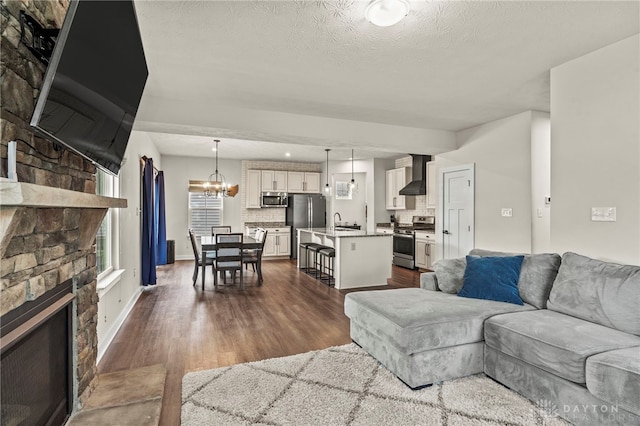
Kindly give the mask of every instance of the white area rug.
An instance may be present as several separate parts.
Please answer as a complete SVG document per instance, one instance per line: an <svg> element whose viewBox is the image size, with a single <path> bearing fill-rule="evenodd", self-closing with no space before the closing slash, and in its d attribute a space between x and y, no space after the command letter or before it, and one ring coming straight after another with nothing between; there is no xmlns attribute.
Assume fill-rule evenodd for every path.
<svg viewBox="0 0 640 426"><path fill-rule="evenodd" d="M414 392L355 344L350 344L286 357L185 374L182 384L182 425L352 425L427 425L431 426L484 425L566 425L564 421L551 415L526 399L483 375L478 375L446 382Z"/></svg>

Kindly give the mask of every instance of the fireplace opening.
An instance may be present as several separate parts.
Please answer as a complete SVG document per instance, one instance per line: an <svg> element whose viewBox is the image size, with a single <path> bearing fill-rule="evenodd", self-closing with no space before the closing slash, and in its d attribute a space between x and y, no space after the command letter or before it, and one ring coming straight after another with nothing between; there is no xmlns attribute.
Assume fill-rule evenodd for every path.
<svg viewBox="0 0 640 426"><path fill-rule="evenodd" d="M0 392L2 425L47 425L54 426L63 425L72 411L72 299L72 281L70 280L57 286L33 301L27 302L0 318L1 376Z"/></svg>

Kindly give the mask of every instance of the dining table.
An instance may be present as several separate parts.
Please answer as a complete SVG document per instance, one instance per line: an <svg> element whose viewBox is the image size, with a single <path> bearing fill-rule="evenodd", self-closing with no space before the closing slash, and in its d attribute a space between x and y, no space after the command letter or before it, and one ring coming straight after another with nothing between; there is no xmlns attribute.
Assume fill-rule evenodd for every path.
<svg viewBox="0 0 640 426"><path fill-rule="evenodd" d="M206 260L207 252L215 251L216 245L215 236L201 236L201 249L202 269L202 288L204 291L206 272ZM262 248L262 243L250 236L244 234L243 239L243 245L242 243L243 250L258 250Z"/></svg>

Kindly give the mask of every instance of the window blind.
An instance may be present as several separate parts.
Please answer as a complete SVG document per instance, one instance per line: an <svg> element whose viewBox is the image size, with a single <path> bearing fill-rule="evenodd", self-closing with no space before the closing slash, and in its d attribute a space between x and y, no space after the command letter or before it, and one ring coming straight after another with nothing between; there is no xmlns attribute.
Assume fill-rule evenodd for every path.
<svg viewBox="0 0 640 426"><path fill-rule="evenodd" d="M196 192L189 192L189 206L190 228L192 228L196 236L207 236L211 235L211 226L222 226L223 206L223 198L206 197L204 193Z"/></svg>

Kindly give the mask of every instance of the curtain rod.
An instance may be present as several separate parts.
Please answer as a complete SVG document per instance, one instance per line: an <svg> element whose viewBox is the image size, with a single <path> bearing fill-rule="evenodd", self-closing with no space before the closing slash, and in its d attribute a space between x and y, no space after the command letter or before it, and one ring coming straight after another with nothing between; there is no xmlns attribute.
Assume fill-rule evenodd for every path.
<svg viewBox="0 0 640 426"><path fill-rule="evenodd" d="M141 156L140 160L143 164L145 163L147 159L149 159L146 155L142 155L144 156ZM156 168L154 164L153 168L155 173L159 173L159 169Z"/></svg>

